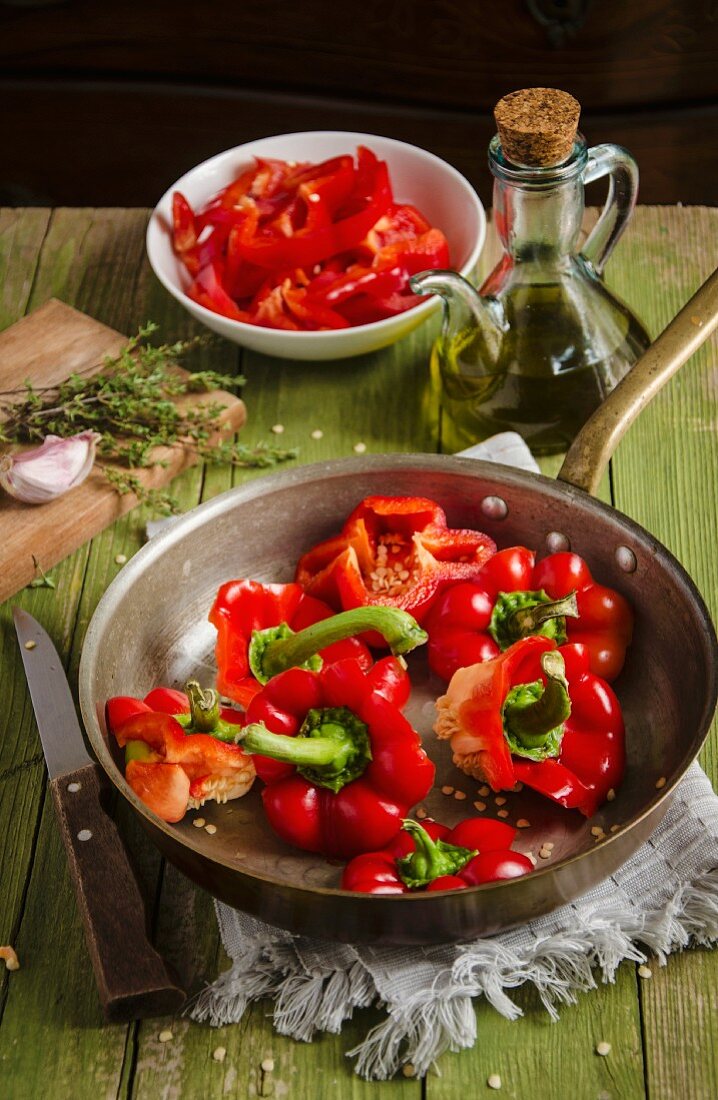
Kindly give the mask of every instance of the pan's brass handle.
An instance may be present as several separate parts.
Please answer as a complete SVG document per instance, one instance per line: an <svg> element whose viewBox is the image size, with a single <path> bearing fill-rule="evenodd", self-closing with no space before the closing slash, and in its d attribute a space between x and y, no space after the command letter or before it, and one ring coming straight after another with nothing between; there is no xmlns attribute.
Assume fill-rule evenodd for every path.
<svg viewBox="0 0 718 1100"><path fill-rule="evenodd" d="M571 445L557 477L594 495L609 461L625 432L642 410L663 386L718 327L718 268L669 324L585 424Z"/></svg>

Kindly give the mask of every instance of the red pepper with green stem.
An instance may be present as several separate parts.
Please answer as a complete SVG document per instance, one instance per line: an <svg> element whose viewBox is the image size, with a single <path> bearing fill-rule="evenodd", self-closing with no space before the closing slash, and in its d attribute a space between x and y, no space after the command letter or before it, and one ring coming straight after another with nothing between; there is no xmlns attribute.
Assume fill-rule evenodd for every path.
<svg viewBox="0 0 718 1100"><path fill-rule="evenodd" d="M517 831L503 822L473 818L464 820L451 830L446 826L430 820L420 823L410 820L404 821L400 835L383 850L357 856L347 864L342 877L342 889L378 894L411 892L422 889L429 891L453 890L519 876L531 872L533 865L527 857L510 849Z"/></svg>
<svg viewBox="0 0 718 1100"><path fill-rule="evenodd" d="M270 826L287 844L332 857L348 858L365 851L381 848L396 834L410 807L425 797L434 780L435 768L422 748L419 736L400 712L372 683L357 661L347 659L325 667L319 672L294 667L273 677L250 703L241 746L252 755L258 775L267 783L261 795Z"/></svg>
<svg viewBox="0 0 718 1100"><path fill-rule="evenodd" d="M180 821L188 809L197 808L209 799L221 802L240 797L248 791L255 777L254 763L236 742L242 729L226 720L237 713L220 708L216 692L203 692L195 681L188 683L185 698L174 698L182 694L166 688L154 689L144 701L130 697L115 697L107 703L108 724L119 745L125 749L125 776L129 785L148 807L165 821ZM169 713L165 708L178 708L176 714Z"/></svg>
<svg viewBox="0 0 718 1100"><path fill-rule="evenodd" d="M397 607L412 614L420 621L439 592L448 585L475 578L496 549L493 541L481 531L448 528L445 512L433 501L424 498L371 496L364 499L348 517L339 535L321 542L303 555L298 564L295 579L308 593L325 601L337 610L365 606Z"/></svg>
<svg viewBox="0 0 718 1100"><path fill-rule="evenodd" d="M295 665L305 665L316 670L326 664L349 658L357 659L364 671L372 667L372 657L367 647L353 635L369 629L379 633L383 644L387 644L398 657L426 641L426 635L409 615L386 608L360 609L350 615L334 615L324 603L305 594L298 584L264 585L256 581L240 579L227 582L219 590L209 616L218 633L216 652L218 669L217 686L222 694L245 706L272 676ZM406 703L409 692L408 676L396 661L385 661L372 673L375 685L383 684L391 699L399 705Z"/></svg>
<svg viewBox="0 0 718 1100"><path fill-rule="evenodd" d="M619 702L608 684L590 671L588 651L580 644L570 644L557 648L553 640L535 634L519 641L494 659L458 669L450 681L446 694L437 701L438 718L434 728L440 738L450 740L454 762L469 776L488 783L495 791L513 788L519 780L567 808L577 808L589 818L621 781L625 764L624 725Z"/></svg>
<svg viewBox="0 0 718 1100"><path fill-rule="evenodd" d="M474 581L451 587L438 598L424 623L429 634L428 656L431 669L448 681L458 668L493 658L520 638L534 633L554 639L559 646L567 642L584 644L589 654L591 671L609 681L614 680L623 666L626 650L631 639L634 617L631 607L621 594L596 582L585 562L576 554L565 552L551 554L536 565L534 552L519 546L499 551L487 561Z"/></svg>

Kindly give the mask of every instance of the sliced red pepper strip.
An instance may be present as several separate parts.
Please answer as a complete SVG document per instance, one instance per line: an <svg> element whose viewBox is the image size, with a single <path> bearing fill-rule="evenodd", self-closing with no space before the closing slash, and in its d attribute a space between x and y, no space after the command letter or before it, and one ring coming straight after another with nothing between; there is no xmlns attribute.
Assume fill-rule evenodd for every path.
<svg viewBox="0 0 718 1100"><path fill-rule="evenodd" d="M439 715L435 729L440 738L450 739L456 765L474 778L488 782L494 790L512 788L518 779L567 808L576 808L589 817L620 783L625 765L623 719L617 698L607 683L589 671L589 656L585 645L568 645L557 648L552 640L536 634L521 640L491 660L456 670L445 695L437 701ZM512 753L507 736L507 709L512 689L537 682L548 683L541 664L542 655L556 651L564 668L570 715L561 722L561 734L555 758L529 759L514 753L525 750L521 745ZM546 736L556 721L545 723ZM549 686L544 687L544 696L548 698Z"/></svg>
<svg viewBox="0 0 718 1100"><path fill-rule="evenodd" d="M558 642L581 643L587 647L592 671L606 680L612 681L622 669L633 626L633 612L625 598L617 592L596 583L585 561L575 554L561 552L549 556L536 565L533 551L520 546L499 551L487 561L474 581L450 588L437 599L425 623L429 636L429 662L432 670L447 681L459 667L494 657L511 639L508 629L510 612L517 600L524 607L540 607L544 602L561 600L575 592L577 617L563 617L557 605L554 618L535 626L533 630L556 638Z"/></svg>
<svg viewBox="0 0 718 1100"><path fill-rule="evenodd" d="M182 193L174 192L172 200L173 224L173 242L175 250L181 254L185 253L193 249L197 243L197 231L194 214L190 205Z"/></svg>
<svg viewBox="0 0 718 1100"><path fill-rule="evenodd" d="M450 583L475 577L496 548L494 542L482 532L447 528L445 513L434 501L422 498L372 496L365 498L349 516L339 535L318 544L300 558L294 579L310 594L322 599L338 610L373 604L398 607L410 613L419 621L439 592Z"/></svg>
<svg viewBox="0 0 718 1100"><path fill-rule="evenodd" d="M269 823L280 837L294 846L345 858L384 846L396 833L409 807L425 796L433 781L435 768L422 749L420 739L398 709L371 686L358 661L349 660L330 665L318 672L294 668L273 678L254 699L249 709L245 745L253 753L258 774L268 783L261 795ZM335 755L321 764L316 753L332 752L334 734L342 760L357 738L365 738L370 755L351 756L351 769L337 779ZM283 772L267 767L267 756L282 758ZM315 734L296 734L310 722ZM263 727L253 724L257 713L264 713ZM328 769L326 784L321 779L322 767ZM304 760L296 773L292 761Z"/></svg>

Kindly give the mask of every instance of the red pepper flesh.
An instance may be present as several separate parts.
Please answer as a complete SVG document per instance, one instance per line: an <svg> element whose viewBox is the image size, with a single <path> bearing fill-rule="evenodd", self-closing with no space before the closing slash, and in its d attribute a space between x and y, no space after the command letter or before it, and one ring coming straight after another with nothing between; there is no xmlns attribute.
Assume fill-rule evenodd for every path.
<svg viewBox="0 0 718 1100"><path fill-rule="evenodd" d="M371 496L364 499L348 517L339 535L318 544L301 557L294 578L309 594L322 599L337 610L372 604L397 607L410 612L419 622L438 593L447 585L476 577L495 550L494 542L482 532L448 528L445 513L435 502L424 498Z"/></svg>
<svg viewBox="0 0 718 1100"><path fill-rule="evenodd" d="M576 808L589 818L621 782L625 764L625 731L620 705L608 683L590 671L589 653L584 645L570 644L556 648L554 641L536 634L519 641L493 659L457 670L450 682L446 694L437 701L438 717L435 729L439 737L450 740L455 764L472 777L488 782L494 790L511 789L519 780L567 808ZM564 664L570 713L561 724L562 735L556 758L530 759L512 753L506 734L506 705L511 691L524 684L548 683L540 662L543 655L553 651L559 654Z"/></svg>

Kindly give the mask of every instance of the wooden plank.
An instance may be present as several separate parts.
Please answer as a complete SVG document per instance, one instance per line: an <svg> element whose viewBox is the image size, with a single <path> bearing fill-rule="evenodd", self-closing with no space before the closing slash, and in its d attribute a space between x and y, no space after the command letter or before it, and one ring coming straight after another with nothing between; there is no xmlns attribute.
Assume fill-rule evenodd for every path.
<svg viewBox="0 0 718 1100"><path fill-rule="evenodd" d="M718 518L715 472L718 467L718 397L715 390L718 341L714 336L660 393L627 434L612 465L616 505L650 530L678 556L695 580L713 615L718 617L718 563L714 547ZM665 1100L714 1097L718 1089L715 1055L718 1044L718 1017L716 995L716 955L696 950L670 958L665 971L653 965L654 980L641 984L645 1064L649 1094ZM653 333L661 329L718 263L718 209L638 208L635 229L610 265L609 276L618 290L633 302ZM700 759L716 787L718 783L718 727L715 722ZM651 276L637 280L634 273L642 267Z"/></svg>
<svg viewBox="0 0 718 1100"><path fill-rule="evenodd" d="M20 817L9 818L13 803L3 797L0 801L1 834L16 833L27 840L13 862L4 915L20 952L22 968L9 983L0 1039L5 1094L30 1100L51 1081L58 1082L57 1095L117 1096L123 1076L128 1028L102 1025L93 978L51 803L38 815L45 778L44 761L37 760L32 777L38 792L28 798L27 770L15 774L24 794ZM145 302L136 297L138 270L143 260L146 217L142 212L123 212L114 220L104 212L77 211L54 213L41 253L27 306L35 306L58 294L82 308L90 308L103 322L133 330L144 319ZM87 545L66 559L56 572L58 589L23 592L20 602L49 629L64 663L69 662L89 553ZM23 696L22 708L10 713L9 737L0 739L0 753L8 742L30 756L38 754L39 744L29 704ZM12 649L11 682L19 698L25 689L19 664ZM107 554L102 585L106 586L109 572L117 570L113 557ZM13 637L7 604L2 609L6 638ZM151 882L156 883L159 860L152 852L155 863Z"/></svg>

